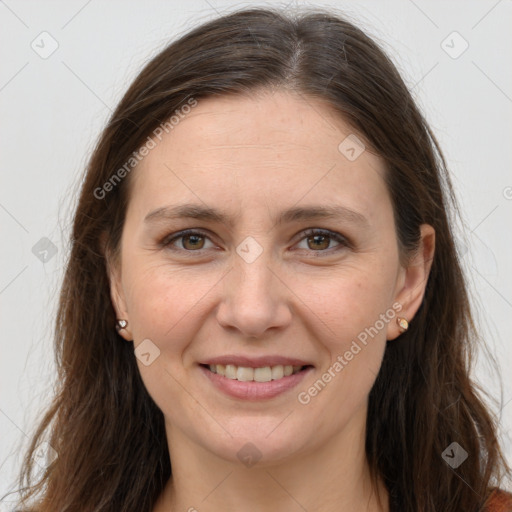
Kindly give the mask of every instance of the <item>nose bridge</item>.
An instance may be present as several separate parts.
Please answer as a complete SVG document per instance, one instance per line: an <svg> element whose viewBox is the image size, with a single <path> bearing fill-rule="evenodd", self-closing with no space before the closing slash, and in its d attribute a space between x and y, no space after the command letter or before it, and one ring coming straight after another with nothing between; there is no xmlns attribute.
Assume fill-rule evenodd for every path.
<svg viewBox="0 0 512 512"><path fill-rule="evenodd" d="M259 300L263 298L267 301L271 301L275 299L275 294L271 293L275 277L272 271L272 252L270 248L261 249L261 253L257 254L254 247L249 247L249 251L240 256L240 252L243 252L243 248L247 249L247 244L243 245L241 243L237 250L237 255L235 259L233 272L236 283L233 290L242 300L246 295L249 300Z"/></svg>
<svg viewBox="0 0 512 512"><path fill-rule="evenodd" d="M226 277L222 302L218 311L218 321L225 327L229 326L237 328L242 334L252 337L261 336L268 328L283 326L290 320L290 315L284 299L283 285L275 274L273 262L273 252L270 246L264 246L253 237L247 237L236 247L236 254L233 254L233 267Z"/></svg>

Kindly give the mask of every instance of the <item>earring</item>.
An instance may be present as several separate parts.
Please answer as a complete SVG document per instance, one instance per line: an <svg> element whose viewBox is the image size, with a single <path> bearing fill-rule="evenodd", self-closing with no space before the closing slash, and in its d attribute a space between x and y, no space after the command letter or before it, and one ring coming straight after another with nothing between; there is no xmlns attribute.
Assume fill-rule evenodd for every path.
<svg viewBox="0 0 512 512"><path fill-rule="evenodd" d="M409 325L408 321L404 318L397 317L397 324L398 324L400 328L402 333L408 330Z"/></svg>
<svg viewBox="0 0 512 512"><path fill-rule="evenodd" d="M127 320L122 319L118 319L116 325L116 329L119 333L119 331L126 328L128 324Z"/></svg>

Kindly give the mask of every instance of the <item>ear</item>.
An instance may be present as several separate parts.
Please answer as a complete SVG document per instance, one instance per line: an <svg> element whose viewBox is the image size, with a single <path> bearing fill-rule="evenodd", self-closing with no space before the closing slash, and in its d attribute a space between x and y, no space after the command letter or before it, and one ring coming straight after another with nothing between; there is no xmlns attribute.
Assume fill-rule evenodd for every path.
<svg viewBox="0 0 512 512"><path fill-rule="evenodd" d="M125 328L118 331L118 332L126 341L133 341L132 332L131 334L128 310L122 285L121 272L121 266L119 262L112 257L106 249L104 241L104 237L102 237L101 245L103 253L105 256L106 266L110 287L110 294L113 307L116 315L116 319L123 319L128 321L128 326Z"/></svg>
<svg viewBox="0 0 512 512"><path fill-rule="evenodd" d="M421 238L419 246L417 250L409 261L407 267L402 267L397 284L397 291L395 297L395 302L401 304L402 308L396 317L404 318L410 323L418 310L423 300L429 275L433 260L435 249L435 231L433 227L427 224L422 224L420 227ZM402 332L396 321L388 323L387 339L390 340L396 339Z"/></svg>

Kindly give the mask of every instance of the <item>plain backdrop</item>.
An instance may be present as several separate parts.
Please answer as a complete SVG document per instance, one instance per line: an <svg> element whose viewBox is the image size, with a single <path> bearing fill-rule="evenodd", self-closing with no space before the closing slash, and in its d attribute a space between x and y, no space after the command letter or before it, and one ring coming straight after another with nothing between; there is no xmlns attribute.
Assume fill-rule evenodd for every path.
<svg viewBox="0 0 512 512"><path fill-rule="evenodd" d="M65 262L71 214L78 184L95 141L115 105L145 62L173 39L206 20L248 5L286 5L274 2L225 2L212 0L164 1L131 1L71 0L61 2L0 0L0 167L1 171L0 204L1 247L0 254L0 496L11 489L27 442L35 427L35 420L50 400L55 372L52 339L56 300ZM290 5L335 6L381 43L398 67L439 140L447 160L462 209L464 226L459 226L458 245L465 262L480 329L500 367L504 386L485 352L479 354L474 377L496 401L495 411L500 419L501 435L508 459L512 464L512 339L512 264L511 218L512 206L512 57L512 2L508 0L453 1L449 2L417 0L377 1L307 3L295 2ZM6 498L0 510L8 510L10 498Z"/></svg>

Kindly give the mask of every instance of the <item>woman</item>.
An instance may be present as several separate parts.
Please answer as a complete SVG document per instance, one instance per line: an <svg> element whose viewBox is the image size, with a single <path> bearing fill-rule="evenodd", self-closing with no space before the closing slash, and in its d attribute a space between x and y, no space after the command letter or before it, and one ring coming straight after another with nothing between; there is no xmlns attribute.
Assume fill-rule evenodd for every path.
<svg viewBox="0 0 512 512"><path fill-rule="evenodd" d="M322 11L287 14L277 10L248 9L208 22L176 41L149 62L130 87L103 132L88 167L74 221L71 252L60 299L56 341L61 386L30 447L19 483L28 489L21 506L30 511L217 511L221 510L458 512L512 510L510 496L498 487L508 469L497 442L496 425L469 378L469 357L475 336L464 278L456 252L448 210L455 201L441 150L393 64L370 38L342 17ZM36 484L31 484L32 455L47 437L48 465Z"/></svg>

